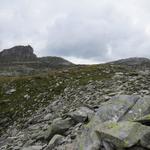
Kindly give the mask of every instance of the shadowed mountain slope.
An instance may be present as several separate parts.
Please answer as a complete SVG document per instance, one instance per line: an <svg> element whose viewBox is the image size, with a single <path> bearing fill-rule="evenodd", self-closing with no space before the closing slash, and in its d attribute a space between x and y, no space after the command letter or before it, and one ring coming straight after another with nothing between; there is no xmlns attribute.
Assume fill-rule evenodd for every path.
<svg viewBox="0 0 150 150"><path fill-rule="evenodd" d="M54 57L50 56L46 57L38 57L33 53L34 51L32 47L28 45L29 46L16 46L12 48L8 49L6 49L0 52L0 75L5 76L24 75L36 74L39 72L46 72L47 70L56 69L66 68L73 66L73 63L70 62L60 57Z"/></svg>

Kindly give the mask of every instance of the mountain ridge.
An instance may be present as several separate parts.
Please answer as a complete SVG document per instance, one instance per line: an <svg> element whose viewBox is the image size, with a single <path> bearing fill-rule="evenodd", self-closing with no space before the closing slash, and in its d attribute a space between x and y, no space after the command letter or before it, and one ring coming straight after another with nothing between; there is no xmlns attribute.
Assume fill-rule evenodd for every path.
<svg viewBox="0 0 150 150"><path fill-rule="evenodd" d="M146 62L150 63L150 59L145 57L128 57L130 58L119 59L119 60L108 62L111 64L121 64L124 65L122 64L126 65L124 64L129 65L136 65L144 63L148 63Z"/></svg>
<svg viewBox="0 0 150 150"><path fill-rule="evenodd" d="M23 75L36 74L39 72L44 72L48 70L61 69L71 67L75 65L71 62L61 57L50 56L44 57L37 57L35 53L34 55L34 51L33 48L29 45L27 46L16 46L9 49L4 49L4 50L0 52L0 75L4 76Z"/></svg>
<svg viewBox="0 0 150 150"><path fill-rule="evenodd" d="M11 61L9 62L16 61L25 61L32 60L36 60L37 56L32 52L34 51L33 48L29 45L27 46L15 46L9 49L5 49L0 52L0 61L3 62L7 62Z"/></svg>

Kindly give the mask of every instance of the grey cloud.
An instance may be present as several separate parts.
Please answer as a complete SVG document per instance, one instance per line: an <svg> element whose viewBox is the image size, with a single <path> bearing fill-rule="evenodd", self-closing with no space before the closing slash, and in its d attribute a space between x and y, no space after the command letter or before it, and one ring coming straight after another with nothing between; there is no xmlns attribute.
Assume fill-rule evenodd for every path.
<svg viewBox="0 0 150 150"><path fill-rule="evenodd" d="M150 57L150 21L149 17L150 9L150 4L149 0L128 0L124 1L116 0L75 0L77 1L69 0L63 0L65 1L57 0L53 1L53 0L14 0L12 5L10 4L10 0L2 0L0 7L0 43L1 48L5 48L19 44L32 44L38 55L54 55L72 58L71 57L90 60L91 59L98 62L127 57L138 56L143 56Z"/></svg>

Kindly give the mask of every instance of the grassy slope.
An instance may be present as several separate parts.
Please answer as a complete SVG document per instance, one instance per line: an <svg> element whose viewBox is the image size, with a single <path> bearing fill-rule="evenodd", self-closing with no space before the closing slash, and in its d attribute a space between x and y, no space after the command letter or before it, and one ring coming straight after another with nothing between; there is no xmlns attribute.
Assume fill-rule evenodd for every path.
<svg viewBox="0 0 150 150"><path fill-rule="evenodd" d="M51 72L47 74L22 77L0 77L0 120L1 120L7 117L8 119L7 121L9 124L15 122L13 121L21 122L25 120L22 118L25 118L32 115L35 111L42 107L46 106L52 101L54 96L58 95L63 92L66 87L76 87L78 86L87 84L89 81L94 80L100 80L111 79L112 75L117 71L127 71L122 68L117 66L103 65L92 65L94 66L89 66L79 67L67 70ZM15 92L11 94L7 94L7 91L11 89L16 89L16 91ZM5 125L7 124L1 124L2 131ZM26 99L25 95L30 97L31 98Z"/></svg>

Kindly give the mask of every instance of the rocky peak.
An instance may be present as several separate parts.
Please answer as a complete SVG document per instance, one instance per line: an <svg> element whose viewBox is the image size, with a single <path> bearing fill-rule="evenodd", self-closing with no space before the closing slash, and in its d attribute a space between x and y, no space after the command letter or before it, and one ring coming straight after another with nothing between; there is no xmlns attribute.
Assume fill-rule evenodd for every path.
<svg viewBox="0 0 150 150"><path fill-rule="evenodd" d="M24 61L28 60L27 61L36 59L37 57L33 52L33 48L29 45L27 46L16 46L9 49L5 49L1 52L0 53L0 60L3 61L8 61L6 62L11 61Z"/></svg>

